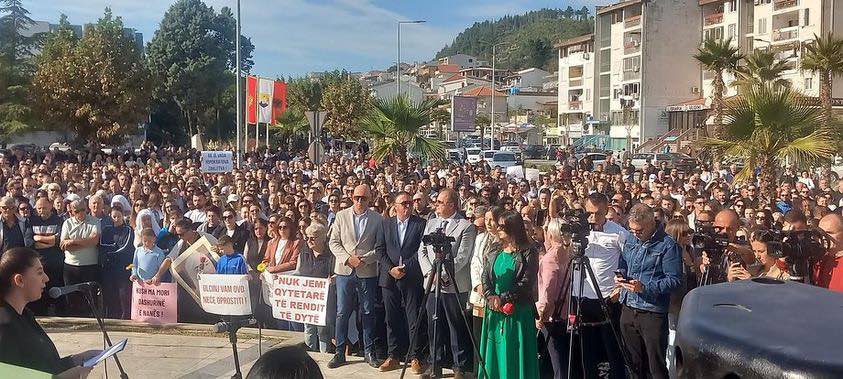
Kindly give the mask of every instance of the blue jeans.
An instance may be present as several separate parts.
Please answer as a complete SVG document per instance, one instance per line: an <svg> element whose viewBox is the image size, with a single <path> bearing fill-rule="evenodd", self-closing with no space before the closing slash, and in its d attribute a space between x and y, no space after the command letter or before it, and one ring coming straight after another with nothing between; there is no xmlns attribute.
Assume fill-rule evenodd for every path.
<svg viewBox="0 0 843 379"><path fill-rule="evenodd" d="M336 340L337 354L344 354L348 340L348 328L350 316L354 310L352 306L356 295L359 306L359 311L362 316L364 346L366 353L373 353L375 325L375 305L376 291L378 291L378 278L358 278L355 272L348 276L336 275L337 303Z"/></svg>

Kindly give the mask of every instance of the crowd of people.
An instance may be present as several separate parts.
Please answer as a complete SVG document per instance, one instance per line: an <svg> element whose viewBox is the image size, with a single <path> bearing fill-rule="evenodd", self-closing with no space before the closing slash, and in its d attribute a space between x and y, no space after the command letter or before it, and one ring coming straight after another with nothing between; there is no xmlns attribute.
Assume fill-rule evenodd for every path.
<svg viewBox="0 0 843 379"><path fill-rule="evenodd" d="M259 270L331 279L326 327L271 319L265 306L254 300L255 315L264 326L303 331L308 349L334 354L327 367L341 367L349 354L357 354L378 371L396 370L407 359L414 374L427 373L433 360L454 371L456 377L527 378L568 376L568 348L575 349L571 370L576 377L624 377L627 371L657 378L668 377L668 335L675 326L684 293L698 285L764 277L789 279L787 260L771 252L771 230L823 229L830 244L811 266L813 284L843 292L843 180L828 169L796 172L788 166L775 184L735 180L739 167L701 164L686 171L661 165L635 168L627 156L609 157L601 165L562 153L555 169L528 180L518 173L479 164L410 161L406 169L372 160L365 151L330 151L319 165L302 155L278 151L247 154L241 167L222 174L202 173L199 151L148 145L136 152L116 153L13 150L0 158L1 251L25 246L38 252L48 279L47 288L92 281L99 283L107 317L129 319L132 281L153 285L172 280L169 267L180 254L206 234L215 237L222 258L217 264L217 272L258 275ZM88 315L87 303L79 294L70 294L66 300L41 299L28 306L38 315ZM728 239L724 261L691 246L692 234L710 229ZM437 253L422 237L438 231L451 238L446 271L435 272ZM215 319L180 293L179 321L212 323ZM590 228L585 245L572 240L570 211L581 211ZM579 247L588 258L594 278L569 262ZM569 326L575 314L580 316L574 347L569 346ZM426 294L426 283L441 283L440 301ZM774 197L766 188L775 185Z"/></svg>

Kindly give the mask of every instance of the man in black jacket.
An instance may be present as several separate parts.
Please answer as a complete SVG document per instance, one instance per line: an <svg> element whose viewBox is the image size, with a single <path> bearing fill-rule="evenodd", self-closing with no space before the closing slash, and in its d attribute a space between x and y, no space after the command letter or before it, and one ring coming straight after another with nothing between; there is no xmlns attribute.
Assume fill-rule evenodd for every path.
<svg viewBox="0 0 843 379"><path fill-rule="evenodd" d="M412 214L413 204L411 194L402 191L397 194L394 201L396 216L385 219L383 229L383 251L379 252L379 285L382 291L386 315L388 351L390 357L379 367L379 371L390 371L398 368L408 352L413 359L411 365L412 371L417 374L423 373L424 369L421 362L426 362L426 352L427 338L424 323L416 321L425 314L419 307L423 297L423 278L417 256L426 223L424 219ZM415 333L422 333L416 337L413 348L408 348L409 338L415 325L419 326Z"/></svg>

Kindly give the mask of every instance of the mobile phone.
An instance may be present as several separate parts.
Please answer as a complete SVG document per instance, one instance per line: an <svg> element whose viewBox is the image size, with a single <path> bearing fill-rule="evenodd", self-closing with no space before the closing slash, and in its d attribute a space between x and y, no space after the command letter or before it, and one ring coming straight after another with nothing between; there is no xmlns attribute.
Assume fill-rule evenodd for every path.
<svg viewBox="0 0 843 379"><path fill-rule="evenodd" d="M624 281L628 280L622 271L618 270L615 270L614 273L616 278L617 278Z"/></svg>

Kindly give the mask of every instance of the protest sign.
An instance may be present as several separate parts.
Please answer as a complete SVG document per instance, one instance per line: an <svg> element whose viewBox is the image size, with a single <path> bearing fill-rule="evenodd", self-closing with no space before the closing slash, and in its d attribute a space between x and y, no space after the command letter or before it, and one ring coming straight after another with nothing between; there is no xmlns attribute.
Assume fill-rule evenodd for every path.
<svg viewBox="0 0 843 379"><path fill-rule="evenodd" d="M198 277L199 273L208 274L216 274L215 265L220 256L211 249L218 242L213 236L207 235L202 237L180 254L173 262L171 266L171 272L177 283L188 292L199 305L201 303L200 299Z"/></svg>
<svg viewBox="0 0 843 379"><path fill-rule="evenodd" d="M151 285L146 285L135 281L132 288L132 301L131 320L153 324L163 324L176 323L178 306L177 301L177 285L174 283L161 283L157 286Z"/></svg>
<svg viewBox="0 0 843 379"><path fill-rule="evenodd" d="M252 314L251 300L249 290L248 275L203 274L199 275L199 286L201 298L201 306L206 312L219 315L248 315Z"/></svg>
<svg viewBox="0 0 843 379"><path fill-rule="evenodd" d="M268 273L264 272L262 279L268 290L268 302L272 309L273 318L321 326L325 326L329 283L329 279L315 278Z"/></svg>
<svg viewBox="0 0 843 379"><path fill-rule="evenodd" d="M540 170L538 169L532 168L528 168L526 169L525 170L525 179L528 181L532 182L536 182L539 180L540 174Z"/></svg>
<svg viewBox="0 0 843 379"><path fill-rule="evenodd" d="M506 176L509 178L520 179L524 179L525 177L525 171L523 166L519 165L515 166L511 166L506 168Z"/></svg>
<svg viewBox="0 0 843 379"><path fill-rule="evenodd" d="M201 151L201 171L204 173L225 173L233 171L233 155L231 151Z"/></svg>

